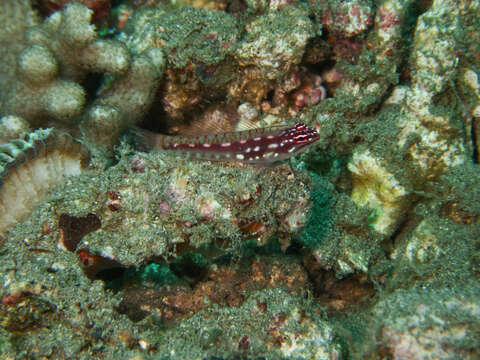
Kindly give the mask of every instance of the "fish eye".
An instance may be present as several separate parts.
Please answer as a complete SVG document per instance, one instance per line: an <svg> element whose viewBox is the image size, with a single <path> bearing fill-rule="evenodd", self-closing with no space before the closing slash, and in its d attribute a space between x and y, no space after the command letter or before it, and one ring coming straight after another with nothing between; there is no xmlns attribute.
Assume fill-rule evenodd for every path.
<svg viewBox="0 0 480 360"><path fill-rule="evenodd" d="M304 135L300 135L295 138L296 142L297 142L301 143L306 141L307 139L308 138Z"/></svg>

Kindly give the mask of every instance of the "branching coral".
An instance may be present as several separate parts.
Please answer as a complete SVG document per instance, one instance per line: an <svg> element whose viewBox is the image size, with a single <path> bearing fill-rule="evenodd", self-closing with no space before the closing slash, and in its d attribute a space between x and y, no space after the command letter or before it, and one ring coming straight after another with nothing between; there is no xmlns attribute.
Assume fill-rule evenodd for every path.
<svg viewBox="0 0 480 360"><path fill-rule="evenodd" d="M99 146L107 151L112 149L112 145L116 144L120 135L129 127L142 120L152 103L164 63L163 51L156 49L152 49L143 54L135 57L128 72L114 81L110 87L101 90L98 97L87 110L80 125L81 130L87 141L93 148Z"/></svg>
<svg viewBox="0 0 480 360"><path fill-rule="evenodd" d="M11 87L4 99L3 113L20 116L35 126L44 124L50 120L68 123L74 122L81 113L85 104L85 92L80 83L89 72L104 72L112 74L118 74L126 72L130 64L130 57L127 48L119 41L98 39L94 26L90 24L91 10L77 3L72 3L63 12L57 12L47 19L41 25L28 29L26 35L26 47L18 56L17 80ZM25 98L30 99L26 104Z"/></svg>
<svg viewBox="0 0 480 360"><path fill-rule="evenodd" d="M99 38L91 21L92 11L80 3L72 2L63 10L54 13L41 24L27 29L25 33L25 48L19 53L15 80L10 81L8 91L1 94L2 113L6 115L14 115L22 118L34 127L53 125L65 128L77 133L77 123L82 123L81 129L92 149L111 151L120 134L130 125L141 120L153 100L153 96L164 65L163 52L158 49L139 54L132 59L130 52L125 44L119 40ZM83 83L92 72L112 77L113 81L106 83L98 94L95 102L86 109L86 92Z"/></svg>

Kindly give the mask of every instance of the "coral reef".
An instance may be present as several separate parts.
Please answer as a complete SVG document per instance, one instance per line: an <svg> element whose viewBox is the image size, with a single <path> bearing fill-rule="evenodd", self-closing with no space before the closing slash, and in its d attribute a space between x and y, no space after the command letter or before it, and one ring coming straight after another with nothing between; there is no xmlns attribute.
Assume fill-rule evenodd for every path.
<svg viewBox="0 0 480 360"><path fill-rule="evenodd" d="M125 156L118 165L102 173L71 179L65 187L57 192L61 197L52 196L37 210L50 216L43 221L49 222L51 234L44 244L45 249L57 246L53 239L57 229L57 214L62 214L59 222L60 232L57 240L62 247L70 251L81 249L112 259L125 266L138 265L156 258L170 260L191 252L202 254L208 259L230 252L239 247L246 239L257 239L259 244L265 244L273 234L280 232L287 239L296 233L308 217L309 201L309 187L286 168L274 170L246 168L242 166L216 168L217 176L211 179L212 164L196 163L187 165L186 161L163 155ZM64 225L66 217L75 217L77 222L92 213L101 225L93 227L101 230L78 233L85 225ZM288 223L295 213L303 213L303 217L296 216L296 222ZM141 171L136 167L141 162Z"/></svg>
<svg viewBox="0 0 480 360"><path fill-rule="evenodd" d="M480 0L396 0L182 1L21 0L0 2L0 138L0 358L252 359L257 358L369 359L478 358L480 211L480 44ZM186 150L241 148L250 155L261 140L256 152L275 156L275 131L299 124L317 131L310 137L298 132L282 140L295 147L280 164L268 162L252 165L242 152L235 162L209 162L206 156L183 156ZM161 149L152 149L140 134L149 132L162 139ZM297 153L297 143L309 145Z"/></svg>

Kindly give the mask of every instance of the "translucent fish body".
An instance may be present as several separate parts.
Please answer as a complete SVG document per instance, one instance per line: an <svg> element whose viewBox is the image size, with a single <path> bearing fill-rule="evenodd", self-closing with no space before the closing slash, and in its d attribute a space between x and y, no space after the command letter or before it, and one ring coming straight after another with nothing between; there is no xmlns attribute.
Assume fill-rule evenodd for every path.
<svg viewBox="0 0 480 360"><path fill-rule="evenodd" d="M237 161L247 163L264 164L285 160L305 149L319 139L319 135L315 129L307 127L304 123L298 123L290 128L264 128L203 136L167 136L148 132L138 129L137 132L148 147L176 153L182 157L202 160L219 161Z"/></svg>

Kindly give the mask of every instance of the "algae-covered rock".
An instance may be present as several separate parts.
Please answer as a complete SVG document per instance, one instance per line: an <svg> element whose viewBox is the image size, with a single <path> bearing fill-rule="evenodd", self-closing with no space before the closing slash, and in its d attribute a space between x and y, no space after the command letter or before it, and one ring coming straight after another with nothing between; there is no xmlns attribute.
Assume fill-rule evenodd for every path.
<svg viewBox="0 0 480 360"><path fill-rule="evenodd" d="M419 288L408 291L399 290L376 305L373 311L374 317L377 321L378 335L377 339L386 353L397 358L421 359L430 358L453 358L474 359L478 357L477 339L479 332L478 324L480 311L476 300L480 294L478 286L473 283L466 283L451 289L446 288L440 289Z"/></svg>
<svg viewBox="0 0 480 360"><path fill-rule="evenodd" d="M90 253L102 255L126 265L139 264L154 258L176 258L187 252L201 253L209 258L233 251L245 240L255 238L260 246L266 243L272 235L281 230L287 240L303 227L308 215L289 226L288 221L294 211L308 213L310 204L308 186L299 179L291 175L287 168L273 170L239 166L223 167L204 162L191 162L175 158L167 154L152 153L124 157L119 164L105 172L94 176L78 177L56 192L60 197L52 196L40 211L50 214L49 222L56 228L60 226L59 244L71 250L88 249ZM88 233L73 246L65 245L71 226L57 225L60 213L79 219L93 213L102 225L99 230ZM37 229L41 228L41 224L37 224Z"/></svg>
<svg viewBox="0 0 480 360"><path fill-rule="evenodd" d="M313 358L322 359L447 358L478 358L479 338L479 244L480 74L478 0L383 0L236 1L211 0L88 2L109 12L101 29L89 9L75 1L61 1L64 10L52 11L58 1L1 1L0 127L1 151L0 220L5 222L0 239L0 357L4 358L153 359ZM232 140L238 130L302 122L319 131L319 139L305 152L278 166L254 167L241 163L245 155L236 153L237 163L191 161L156 152L143 153L127 132L135 126L171 135L200 136L226 131ZM62 130L70 133L27 150L29 135ZM67 152L78 166L84 148L93 154L90 169L79 166L63 171L72 159L44 157ZM195 148L202 137L189 143Z"/></svg>

